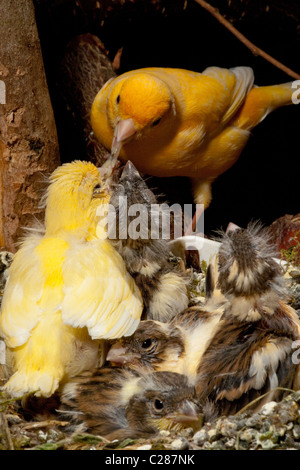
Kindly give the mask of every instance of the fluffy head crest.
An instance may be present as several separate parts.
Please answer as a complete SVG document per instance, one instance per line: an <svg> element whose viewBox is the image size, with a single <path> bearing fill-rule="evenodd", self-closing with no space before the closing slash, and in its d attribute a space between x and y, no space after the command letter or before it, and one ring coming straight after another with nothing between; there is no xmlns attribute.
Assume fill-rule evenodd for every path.
<svg viewBox="0 0 300 470"><path fill-rule="evenodd" d="M91 224L95 224L96 214L96 210L99 205L109 201L109 196L104 187L98 169L91 162L75 161L63 165L57 168L50 177L50 185L47 192L45 222L47 234L55 234L61 230L75 232L79 229L83 229L81 237L85 231L90 232L91 228Z"/></svg>
<svg viewBox="0 0 300 470"><path fill-rule="evenodd" d="M75 161L68 163L63 164L54 170L49 179L51 184L57 182L70 184L70 180L75 184L80 185L83 179L88 178L86 179L98 178L99 172L97 168L90 162L75 160Z"/></svg>
<svg viewBox="0 0 300 470"><path fill-rule="evenodd" d="M224 294L231 293L237 296L246 296L260 295L269 289L279 287L281 279L281 270L279 265L274 258L274 248L270 243L267 232L258 224L251 224L245 229L237 229L224 234L219 253L219 275L218 284Z"/></svg>
<svg viewBox="0 0 300 470"><path fill-rule="evenodd" d="M269 236L266 229L262 230L258 224L250 224L247 229L238 229L224 234L218 257L218 274L217 285L224 297L228 301L225 305L225 314L237 318L242 321L257 321L265 314L270 315L281 309L282 302L287 299L285 284L280 263L274 259L273 248L269 241Z"/></svg>

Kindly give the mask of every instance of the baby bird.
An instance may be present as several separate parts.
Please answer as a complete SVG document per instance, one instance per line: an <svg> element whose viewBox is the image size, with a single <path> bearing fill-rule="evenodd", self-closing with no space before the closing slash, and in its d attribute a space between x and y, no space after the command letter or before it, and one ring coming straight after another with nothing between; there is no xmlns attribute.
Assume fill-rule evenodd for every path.
<svg viewBox="0 0 300 470"><path fill-rule="evenodd" d="M297 386L299 366L292 361L293 342L299 338L299 319L294 310L286 303L287 298L280 265L273 257L273 250L264 231L258 225L252 224L246 229L238 229L227 233L223 237L218 257L218 273L215 282L216 288L229 300L224 306L224 312L198 366L196 388L199 399L211 401L219 414L232 414L259 397L262 397L253 405L256 410L269 400L280 399L284 392L277 387L290 389Z"/></svg>
<svg viewBox="0 0 300 470"><path fill-rule="evenodd" d="M170 261L170 251L167 240L162 233L159 208L155 195L148 187L130 160L125 166L120 179L111 196L110 203L113 209L112 230L108 229L108 237L113 246L123 258L128 271L134 279L141 293L144 304L143 318L158 320L164 322L168 321L174 316L185 309L188 305L188 295L187 290L188 278L179 267Z"/></svg>
<svg viewBox="0 0 300 470"><path fill-rule="evenodd" d="M113 364L135 370L162 371L167 370L188 375L190 382L196 379L198 367L204 352L218 326L218 323L224 312L224 306L228 301L215 286L213 269L210 265L207 270L206 283L206 300L204 305L199 304L189 307L176 315L168 322L164 323L160 321L148 320L142 320L133 335L113 342L107 354L106 359Z"/></svg>
<svg viewBox="0 0 300 470"><path fill-rule="evenodd" d="M143 306L141 296L122 259L104 236L104 224L99 223L98 210L109 201L109 196L102 182L98 169L89 162L75 161L58 167L51 176L47 193L44 232L30 235L23 241L11 264L2 302L0 322L1 335L5 341L10 364L13 374L4 387L13 396L19 397L34 391L36 396L49 397L57 390L61 382L72 376L97 365L103 344L102 340L133 334L139 322Z"/></svg>
<svg viewBox="0 0 300 470"><path fill-rule="evenodd" d="M194 388L190 386L186 377L172 372L158 372L150 374L131 371L119 368L101 368L94 371L85 373L75 378L63 388L61 398L62 404L59 410L64 419L70 420L69 430L74 431L78 426L91 433L103 436L109 440L130 438L151 437L161 430L171 430L178 431L185 427L193 427L195 431L201 427L203 419L202 410L197 401Z"/></svg>
<svg viewBox="0 0 300 470"><path fill-rule="evenodd" d="M131 337L123 338L113 343L108 352L106 360L115 365L121 366L134 370L163 371L167 370L187 375L191 383L195 381L197 377L199 363L206 348L212 337L223 312L222 306L211 310L198 306L194 306L187 309L182 313L175 316L170 322L166 323L149 320L141 321L135 332Z"/></svg>
<svg viewBox="0 0 300 470"><path fill-rule="evenodd" d="M215 414L233 414L255 399L261 397L255 404L257 410L268 401L281 398L283 392L277 387L299 389L299 365L293 363L293 342L299 338L300 328L299 318L294 310L287 303L284 281L280 266L273 256L273 252L266 234L259 226L251 225L246 229L238 229L223 235L222 242L216 264L209 267L207 275L207 299L204 305L191 307L175 317L167 324L150 321L142 321L133 335L115 343L109 351L107 357L113 363L131 369L147 368L149 372L155 370L168 370L186 374L195 386L200 402L213 404Z"/></svg>
<svg viewBox="0 0 300 470"><path fill-rule="evenodd" d="M144 370L150 373L156 371L164 370L177 371L179 359L184 353L184 339L180 330L170 324L152 320L141 321L134 334L127 338L123 338L113 343L107 354L106 359L114 365L125 367L132 370Z"/></svg>
<svg viewBox="0 0 300 470"><path fill-rule="evenodd" d="M263 120L270 112L279 107L292 104L292 83L270 86L258 87L254 85L254 74L251 68L242 66L229 69L210 67L199 73L186 70L167 68L146 68L127 72L106 82L96 96L91 109L91 124L97 138L112 154L111 167L119 154L121 161L131 160L140 172L160 177L179 176L191 177L195 202L208 207L212 198L211 185L214 180L232 166L239 157L251 134L251 130Z"/></svg>

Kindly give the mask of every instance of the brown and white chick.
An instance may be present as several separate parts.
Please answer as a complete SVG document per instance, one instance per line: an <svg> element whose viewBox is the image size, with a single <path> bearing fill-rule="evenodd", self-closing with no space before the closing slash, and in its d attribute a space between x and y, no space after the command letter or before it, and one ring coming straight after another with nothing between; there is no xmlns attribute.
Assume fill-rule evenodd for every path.
<svg viewBox="0 0 300 470"><path fill-rule="evenodd" d="M284 392L278 388L294 388L297 378L297 365L292 362L293 342L299 338L299 320L295 312L287 303L284 281L280 266L273 256L273 249L268 240L266 232L257 225L252 224L246 229L238 229L224 234L218 256L218 277L214 282L219 295L225 296L228 302L224 305L224 312L198 366L198 377L196 385L197 394L201 400L211 400L220 414L232 414L259 397L262 398L255 402L254 408L258 409L267 401L279 399Z"/></svg>
<svg viewBox="0 0 300 470"><path fill-rule="evenodd" d="M113 209L111 213L108 236L113 246L122 257L130 274L134 279L142 295L144 306L143 318L156 320L164 322L168 321L178 313L183 311L188 306L187 279L185 275L179 267L170 261L170 251L167 240L163 238L159 221L159 205L154 194L148 187L130 160L126 165L111 197L110 204ZM135 214L139 211L139 217Z"/></svg>
<svg viewBox="0 0 300 470"><path fill-rule="evenodd" d="M191 382L196 381L198 366L204 352L212 337L223 312L222 306L212 311L199 306L194 306L187 309L183 312L175 316L170 322L166 323L150 320L141 321L137 329L133 335L126 338L122 338L113 344L109 350L106 359L115 365L121 366L135 370L161 371L168 370L182 374L186 374Z"/></svg>
<svg viewBox="0 0 300 470"><path fill-rule="evenodd" d="M143 370L149 373L161 370L177 370L180 357L184 354L184 339L180 330L169 323L165 323L152 320L143 320L140 323L134 335L119 340L113 343L106 356L106 360L115 366L122 366L128 369L135 370Z"/></svg>
<svg viewBox="0 0 300 470"><path fill-rule="evenodd" d="M94 434L103 436L110 440L130 438L150 437L162 430L171 430L178 431L185 427L191 427L197 430L201 427L203 420L202 409L198 403L194 387L189 384L185 376L170 372L157 372L150 374L144 374L120 368L100 368L76 377L64 387L61 398L62 402L60 412L63 418L70 421L69 431L80 429Z"/></svg>
<svg viewBox="0 0 300 470"><path fill-rule="evenodd" d="M168 370L187 375L191 381L196 379L199 362L217 327L219 321L224 311L224 305L228 302L226 298L215 285L215 274L216 268L215 263L208 266L206 278L206 300L204 305L200 304L189 307L176 315L167 323L151 320L142 320L133 335L113 342L107 354L106 360L115 365L137 370L142 369L150 372Z"/></svg>

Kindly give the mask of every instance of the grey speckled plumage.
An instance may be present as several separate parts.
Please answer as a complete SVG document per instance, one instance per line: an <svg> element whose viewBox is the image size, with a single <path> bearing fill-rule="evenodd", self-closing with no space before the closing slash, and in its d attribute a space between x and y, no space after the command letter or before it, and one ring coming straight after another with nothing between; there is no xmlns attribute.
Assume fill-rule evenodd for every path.
<svg viewBox="0 0 300 470"><path fill-rule="evenodd" d="M155 197L131 162L127 162L120 179L113 192L110 203L115 209L116 223L111 225L116 228L115 234L109 230L108 237L116 250L120 253L126 264L128 271L134 279L141 292L144 302L144 311L143 318L157 320L165 322L169 320L188 306L187 278L177 265L170 261L170 252L167 240L162 237L160 227L155 225L159 210L159 206ZM140 236L136 239L132 234L129 227L138 215L130 215L130 207L135 204L139 204L142 209L144 220L148 223L140 224L139 230ZM157 238L152 238L151 231L157 234Z"/></svg>
<svg viewBox="0 0 300 470"><path fill-rule="evenodd" d="M223 235L217 263L210 267L207 290L208 297L204 305L191 307L179 314L166 324L152 321L141 322L133 336L125 339L113 346L107 355L109 360L122 362L129 368L136 369L140 367L150 370L170 370L186 374L195 385L201 403L212 403L216 414L233 414L256 398L263 397L254 404L258 408L268 401L281 398L283 392L276 387L300 389L299 366L292 361L294 349L293 342L300 338L300 323L295 311L286 301L286 294L280 265L275 260L265 232L257 226L250 225L247 229L240 229Z"/></svg>
<svg viewBox="0 0 300 470"><path fill-rule="evenodd" d="M108 352L107 360L112 362L134 370L147 370L150 372L156 371L169 370L182 374L186 374L191 382L195 380L197 373L197 368L207 344L210 340L223 312L222 308L209 311L200 306L193 306L178 314L169 322L165 323L151 320L147 320L141 321L136 331L132 336L118 340L112 346Z"/></svg>
<svg viewBox="0 0 300 470"><path fill-rule="evenodd" d="M155 434L162 429L180 430L184 427L194 427L195 430L200 428L203 420L202 409L197 400L194 387L189 384L185 376L170 372L159 372L150 374L122 369L105 367L84 373L74 378L63 388L61 398L62 403L59 411L64 420L70 420L68 431L73 432L78 427L91 433L104 436L109 440L131 438L148 437Z"/></svg>
<svg viewBox="0 0 300 470"><path fill-rule="evenodd" d="M259 397L263 397L253 405L258 408L268 401L280 398L284 392L277 387L289 388L298 387L299 366L292 361L293 342L299 338L300 326L299 319L294 310L288 305L282 270L279 264L274 258L274 252L266 231L258 224L250 224L247 228L230 231L222 236L217 269L212 271L217 277L210 282L226 300L223 314L198 366L197 393L201 399L212 401L220 414L232 414Z"/></svg>
<svg viewBox="0 0 300 470"><path fill-rule="evenodd" d="M245 229L236 229L224 234L221 239L222 244L218 256L218 264L219 270L218 285L222 293L228 297L243 297L262 296L272 289L273 293L282 298L286 298L285 285L281 268L278 262L274 259L276 252L275 248L271 243L266 229L263 229L259 223L252 223Z"/></svg>

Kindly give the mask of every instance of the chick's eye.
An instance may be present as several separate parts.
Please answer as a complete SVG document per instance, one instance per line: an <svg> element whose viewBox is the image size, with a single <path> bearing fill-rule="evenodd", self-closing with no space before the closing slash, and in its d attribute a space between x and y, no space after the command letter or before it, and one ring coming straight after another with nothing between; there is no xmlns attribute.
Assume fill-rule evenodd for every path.
<svg viewBox="0 0 300 470"><path fill-rule="evenodd" d="M161 400L157 399L155 399L153 403L155 410L160 411L164 408L164 404Z"/></svg>
<svg viewBox="0 0 300 470"><path fill-rule="evenodd" d="M151 125L153 127L154 127L159 124L159 123L161 120L161 118L159 118L155 120Z"/></svg>
<svg viewBox="0 0 300 470"><path fill-rule="evenodd" d="M93 196L97 197L97 196L101 195L102 191L101 183L100 185L99 183L95 185L93 191Z"/></svg>
<svg viewBox="0 0 300 470"><path fill-rule="evenodd" d="M151 347L152 343L152 339L151 338L147 338L149 339L144 340L141 345L141 346L143 349L147 349Z"/></svg>
<svg viewBox="0 0 300 470"><path fill-rule="evenodd" d="M119 104L120 100L120 95L118 95L116 99L116 103Z"/></svg>

